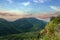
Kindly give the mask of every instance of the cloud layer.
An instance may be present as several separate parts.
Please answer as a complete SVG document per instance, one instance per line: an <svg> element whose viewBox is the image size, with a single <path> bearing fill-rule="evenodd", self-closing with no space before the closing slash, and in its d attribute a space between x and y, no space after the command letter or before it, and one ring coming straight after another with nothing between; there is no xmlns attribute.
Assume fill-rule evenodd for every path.
<svg viewBox="0 0 60 40"><path fill-rule="evenodd" d="M40 3L42 3L50 1L51 0L33 0L33 2Z"/></svg>
<svg viewBox="0 0 60 40"><path fill-rule="evenodd" d="M60 7L54 6L50 6L50 8L56 11L60 11Z"/></svg>

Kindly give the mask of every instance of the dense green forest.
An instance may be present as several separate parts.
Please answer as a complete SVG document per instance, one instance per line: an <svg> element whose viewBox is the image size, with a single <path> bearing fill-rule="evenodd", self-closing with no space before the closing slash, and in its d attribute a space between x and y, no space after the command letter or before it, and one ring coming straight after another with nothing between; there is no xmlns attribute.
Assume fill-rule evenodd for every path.
<svg viewBox="0 0 60 40"><path fill-rule="evenodd" d="M34 40L39 39L37 37L39 34L40 30L44 29L46 24L48 23L42 20L39 20L35 18L25 18L19 19L15 21L11 22L4 19L0 18L0 40Z"/></svg>
<svg viewBox="0 0 60 40"><path fill-rule="evenodd" d="M25 18L19 19L15 21L11 22L4 19L0 18L0 36L8 35L12 34L16 34L28 32L32 32L39 31L44 28L47 23L47 22L40 20L39 20L35 18Z"/></svg>
<svg viewBox="0 0 60 40"><path fill-rule="evenodd" d="M51 17L51 21L49 23L45 24L45 27L40 29L40 30L35 30L36 27L38 27L38 26L36 26L37 24L34 25L34 27L32 28L34 31L31 31L31 30L29 32L27 31L27 32L25 32L24 31L22 33L18 33L18 34L10 34L10 35L0 36L0 40L60 40L60 16L57 17ZM46 23L46 22L43 22ZM36 23L38 23L36 22ZM30 20L30 19L29 19ZM33 21L32 21L33 22ZM40 22L41 23L41 22ZM18 24L17 25L18 25Z"/></svg>

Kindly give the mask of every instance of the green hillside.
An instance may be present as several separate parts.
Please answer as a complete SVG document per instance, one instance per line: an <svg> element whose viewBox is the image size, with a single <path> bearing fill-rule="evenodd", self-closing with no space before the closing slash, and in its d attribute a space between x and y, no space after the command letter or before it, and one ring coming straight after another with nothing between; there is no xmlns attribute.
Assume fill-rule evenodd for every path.
<svg viewBox="0 0 60 40"><path fill-rule="evenodd" d="M19 19L13 22L14 25L19 32L20 29L20 32L28 32L31 31L29 32L33 31L37 31L43 29L47 23L47 22L40 20L39 20L35 18L21 18L23 19ZM24 29L24 30L23 31L23 29Z"/></svg>
<svg viewBox="0 0 60 40"><path fill-rule="evenodd" d="M4 36L0 36L0 40L60 40L60 16L56 17L52 17L50 22L48 23L44 29L41 29L40 33L38 29L38 31L32 31L26 32L22 33L24 32L17 34L13 34ZM53 19L52 20L52 18L53 18ZM18 22L17 23L18 25Z"/></svg>
<svg viewBox="0 0 60 40"><path fill-rule="evenodd" d="M47 23L47 22L40 20L39 20L35 18L25 18L19 19L15 21L11 22L4 19L0 18L0 36L8 35L15 34L24 33L28 32L32 32L39 31L44 28Z"/></svg>
<svg viewBox="0 0 60 40"><path fill-rule="evenodd" d="M5 36L1 36L0 39L1 40L38 40L39 37L38 36L39 32L27 32L25 33L17 34L13 34Z"/></svg>
<svg viewBox="0 0 60 40"><path fill-rule="evenodd" d="M18 30L20 29L20 31L23 29L24 29L24 28L20 29L21 27L24 27L24 26L27 27L25 28L26 30L21 32L21 33L18 33L18 34L9 34L10 35L0 36L0 40L60 40L60 16L57 17L52 17L51 20L46 26L44 29L40 29L41 31L39 32L39 29L37 30L35 28L37 27L40 28L37 26L37 24L34 23L37 23L38 22L39 24L43 22L40 20L41 22L38 22L38 21L37 22L35 21L36 19L35 20L33 19L33 21L31 22L32 19L29 18L29 19L26 20L25 18L22 22L22 19L21 20L20 19L16 21L14 21L13 25L16 26L17 29L17 25L19 25L19 27L18 27L19 29ZM29 25L30 23L34 25L30 31L30 27L25 25ZM20 22L22 24L24 23L24 25L23 26L20 26ZM26 24L26 23L29 23L29 24ZM27 20L29 20L27 21ZM16 23L18 23L16 24ZM40 27L42 27L40 26ZM26 30L28 30L26 31ZM26 23L25 22L26 22ZM35 25L34 24L35 24ZM20 28L19 27L20 27ZM26 28L27 28L27 29ZM28 31L29 30L29 31Z"/></svg>
<svg viewBox="0 0 60 40"><path fill-rule="evenodd" d="M52 20L51 18L52 21L46 25L45 29L43 29L40 33L40 40L42 39L43 40L60 40L60 16L56 17L54 19L54 16Z"/></svg>

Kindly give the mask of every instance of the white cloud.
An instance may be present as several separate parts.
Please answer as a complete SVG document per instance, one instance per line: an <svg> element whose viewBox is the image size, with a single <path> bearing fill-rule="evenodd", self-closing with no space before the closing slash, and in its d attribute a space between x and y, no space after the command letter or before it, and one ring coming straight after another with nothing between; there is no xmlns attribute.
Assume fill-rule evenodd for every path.
<svg viewBox="0 0 60 40"><path fill-rule="evenodd" d="M33 0L33 2L39 3L43 3L51 0Z"/></svg>
<svg viewBox="0 0 60 40"><path fill-rule="evenodd" d="M34 0L32 1L38 3L38 0Z"/></svg>
<svg viewBox="0 0 60 40"><path fill-rule="evenodd" d="M60 7L54 6L50 6L50 8L56 11L60 11Z"/></svg>
<svg viewBox="0 0 60 40"><path fill-rule="evenodd" d="M30 2L23 2L22 5L26 6L30 5Z"/></svg>
<svg viewBox="0 0 60 40"><path fill-rule="evenodd" d="M13 3L13 0L6 0L10 3Z"/></svg>

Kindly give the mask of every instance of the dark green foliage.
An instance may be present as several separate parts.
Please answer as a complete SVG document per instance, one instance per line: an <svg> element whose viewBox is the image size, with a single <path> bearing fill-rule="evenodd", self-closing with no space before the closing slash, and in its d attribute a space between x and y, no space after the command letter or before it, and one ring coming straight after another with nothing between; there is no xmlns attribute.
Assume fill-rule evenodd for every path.
<svg viewBox="0 0 60 40"><path fill-rule="evenodd" d="M30 32L38 31L42 29L43 29L46 24L46 22L41 20L39 20L35 18L21 18L23 19L19 19L13 22L6 21L5 19L0 19L0 36L8 35L13 34L21 33Z"/></svg>
<svg viewBox="0 0 60 40"><path fill-rule="evenodd" d="M55 18L56 17L51 17L50 21L54 20Z"/></svg>
<svg viewBox="0 0 60 40"><path fill-rule="evenodd" d="M0 37L0 40L6 40L4 39L9 40L38 40L38 33L40 32L25 32L27 33L15 34L9 35Z"/></svg>
<svg viewBox="0 0 60 40"><path fill-rule="evenodd" d="M15 25L17 30L22 30L19 32L25 32L28 31L26 32L32 31L36 31L41 29L44 28L45 24L46 26L46 22L41 20L39 20L35 18L25 18L21 19L14 21L13 25L14 24ZM18 27L17 28L17 26L18 26ZM24 29L24 30L23 31L23 29Z"/></svg>

